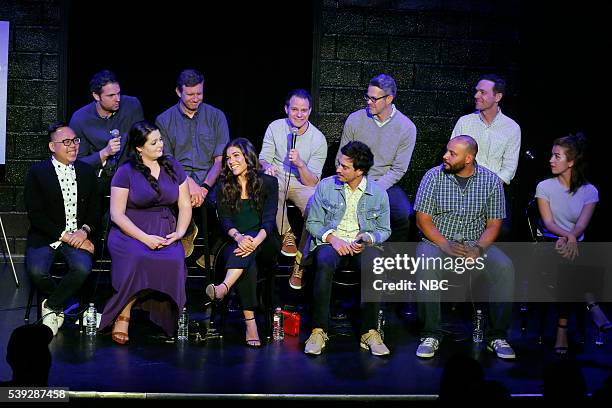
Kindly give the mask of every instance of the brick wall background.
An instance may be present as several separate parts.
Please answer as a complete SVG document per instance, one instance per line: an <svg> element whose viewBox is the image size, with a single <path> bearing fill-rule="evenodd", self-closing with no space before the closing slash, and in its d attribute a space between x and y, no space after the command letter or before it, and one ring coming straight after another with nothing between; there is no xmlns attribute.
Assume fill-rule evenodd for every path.
<svg viewBox="0 0 612 408"><path fill-rule="evenodd" d="M23 184L28 169L33 162L47 157L46 142L46 126L64 115L65 91L59 83L63 80L61 67L63 63L62 46L64 30L62 28L62 1L58 0L1 0L0 5L0 20L10 22L7 123L7 156L4 181L0 181L0 211L9 240L9 246L14 254L23 254L25 249L25 235L28 223L24 212L23 197Z"/></svg>
<svg viewBox="0 0 612 408"><path fill-rule="evenodd" d="M413 200L421 177L426 170L439 162L440 153L458 117L473 110L472 90L478 75L488 72L498 72L506 76L510 85L510 92L502 105L505 113L521 121L515 108L518 104L520 43L519 0L511 0L500 3L477 0L370 1L360 0L320 0L314 2L316 11L312 78L315 101L313 119L328 138L330 145L327 173L337 149L344 121L350 112L362 108L362 95L370 78L382 71L394 75L398 83L397 107L414 121L418 130L416 146L408 172L401 183ZM6 179L0 182L0 211L6 227L11 249L14 253L24 254L27 223L23 206L23 183L27 170L32 163L46 157L45 127L54 120L66 118L66 64L67 0L3 0L0 4L0 19L10 21L7 157Z"/></svg>
<svg viewBox="0 0 612 408"><path fill-rule="evenodd" d="M417 141L409 169L401 184L413 200L423 173L441 161L441 154L457 119L473 110L473 88L478 77L484 73L496 72L505 76L509 84L509 93L501 104L504 112L515 119L519 85L519 1L491 2L468 0L442 1L408 1L323 0L315 22L315 59L318 59L318 72L313 72L314 88L319 90L315 112L318 125L329 140L330 150L326 170L329 175L333 172L333 162L344 123L349 113L364 107L362 96L370 79L378 73L388 73L395 77L398 87L396 107L414 121L417 127Z"/></svg>

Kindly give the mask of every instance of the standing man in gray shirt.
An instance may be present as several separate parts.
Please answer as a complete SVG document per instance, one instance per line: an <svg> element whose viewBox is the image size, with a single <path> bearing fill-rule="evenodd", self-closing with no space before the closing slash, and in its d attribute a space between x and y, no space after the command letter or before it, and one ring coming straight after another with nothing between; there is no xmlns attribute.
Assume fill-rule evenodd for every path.
<svg viewBox="0 0 612 408"><path fill-rule="evenodd" d="M285 110L287 118L275 120L268 127L265 134L259 159L265 173L277 177L279 184L279 198L277 216L277 227L283 239L281 252L285 255L297 257L289 283L293 289L301 289L303 270L301 266L308 239L306 229L302 232L298 250L295 236L291 230L286 212L286 199L291 200L300 210L303 216L307 218L307 207L310 199L320 178L327 155L327 143L325 137L309 120L312 103L311 95L305 89L297 89L289 92L285 102Z"/></svg>
<svg viewBox="0 0 612 408"><path fill-rule="evenodd" d="M207 220L206 207L214 207L215 203L214 191L213 187L220 173L223 150L225 146L229 141L229 130L225 114L220 110L203 102L204 78L202 73L194 69L185 69L180 73L176 83L176 93L179 98L179 102L159 115L156 120L156 124L159 128L164 142L164 153L172 156L181 163L186 172L192 207L202 207L202 220ZM186 256L192 255L193 247L193 241L197 234L198 229L194 222L183 240Z"/></svg>
<svg viewBox="0 0 612 408"><path fill-rule="evenodd" d="M368 145L374 155L374 164L369 172L369 177L375 182L386 190L389 197L392 233L387 242L405 242L409 240L410 219L412 207L406 195L400 186L396 185L407 171L416 141L416 127L412 121L397 109L393 103L397 93L396 82L392 76L385 74L380 74L370 80L367 92L364 96L367 105L365 109L353 112L346 121L335 163L339 163L342 147L352 141L360 141Z"/></svg>

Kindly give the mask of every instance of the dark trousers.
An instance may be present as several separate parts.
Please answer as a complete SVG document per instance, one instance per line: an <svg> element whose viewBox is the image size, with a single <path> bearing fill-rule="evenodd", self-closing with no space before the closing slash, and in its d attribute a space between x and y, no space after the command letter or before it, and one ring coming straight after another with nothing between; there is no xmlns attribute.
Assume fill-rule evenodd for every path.
<svg viewBox="0 0 612 408"><path fill-rule="evenodd" d="M80 250L63 243L55 250L49 246L37 248L28 247L26 253L26 268L31 279L36 288L48 297L46 305L49 308L58 311L63 310L69 298L75 295L84 283L92 269L92 257L88 252L81 249ZM68 266L68 271L58 284L55 279L51 277L50 271L53 263L57 255L61 254L65 260Z"/></svg>
<svg viewBox="0 0 612 408"><path fill-rule="evenodd" d="M412 206L407 196L401 187L396 185L389 188L387 192L389 198L390 210L390 217L392 232L387 242L409 242L409 236L410 226L412 211Z"/></svg>
<svg viewBox="0 0 612 408"><path fill-rule="evenodd" d="M506 302L495 302L500 299L507 300L512 298L514 289L514 267L511 260L498 247L492 246L487 249L484 270L476 272L483 274L490 284L489 305L489 320L486 335L487 342L494 339L506 339L511 320L512 303ZM427 291L422 290L417 292L419 318L424 324L421 334L422 338L431 337L441 340L443 336L440 326L441 315L440 292L436 290ZM437 247L427 242L421 242L417 247L417 254L430 258L449 257ZM435 280L444 279L444 275L456 272L432 269L425 270L419 269L416 273L417 280L426 280L431 279ZM468 271L465 273L473 273L477 271Z"/></svg>
<svg viewBox="0 0 612 408"><path fill-rule="evenodd" d="M258 307L257 290L257 282L259 270L258 262L267 279L273 279L276 271L275 269L277 256L280 251L280 242L276 235L275 233L265 239L259 247L250 255L245 258L238 257L232 253L237 247L237 243L232 241L226 246L223 252L225 261L226 269L244 269L243 273L236 282L236 286L239 294L241 305L243 310L254 310ZM246 235L256 236L256 232L245 232Z"/></svg>
<svg viewBox="0 0 612 408"><path fill-rule="evenodd" d="M312 328L321 328L325 331L328 331L329 321L329 315L332 287L332 280L335 272L341 268L351 267L359 271L361 270L361 257L372 257L376 256L375 249L368 247L360 254L352 256L341 256L335 251L331 245L319 245L315 251L315 265L316 269L314 281L314 290L313 299L314 307ZM368 302L362 304L362 315L361 332L365 333L371 329L376 329L377 318L380 302Z"/></svg>

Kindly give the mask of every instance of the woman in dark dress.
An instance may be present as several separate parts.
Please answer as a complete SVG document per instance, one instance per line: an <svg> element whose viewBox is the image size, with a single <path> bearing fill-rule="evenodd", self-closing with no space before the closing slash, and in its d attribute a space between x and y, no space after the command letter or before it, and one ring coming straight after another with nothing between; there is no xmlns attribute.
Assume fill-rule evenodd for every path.
<svg viewBox="0 0 612 408"><path fill-rule="evenodd" d="M191 219L191 203L185 173L179 163L163 154L163 141L157 126L142 120L134 124L129 135L128 148L131 155L130 161L120 166L112 180L110 207L111 218L113 223L108 240L108 246L112 261L112 285L116 292L106 305L102 317L100 327L106 327L113 321L112 337L115 342L124 344L129 340L128 331L131 309L135 306L149 312L149 318L169 335L173 335L179 312L186 302L185 283L187 274L181 240ZM178 217L173 213L178 204Z"/></svg>
<svg viewBox="0 0 612 408"><path fill-rule="evenodd" d="M257 303L256 289L257 271L256 258L266 259L266 264L272 264L280 249L275 222L278 198L278 183L276 178L263 174L256 154L252 145L247 139L239 138L229 142L224 149L222 169L217 187L217 206L222 230L231 240L225 249L223 255L225 262L226 276L220 285L209 284L206 289L206 293L210 300L222 300L235 283L238 289L246 327L246 345L252 347L261 347L254 314Z"/></svg>

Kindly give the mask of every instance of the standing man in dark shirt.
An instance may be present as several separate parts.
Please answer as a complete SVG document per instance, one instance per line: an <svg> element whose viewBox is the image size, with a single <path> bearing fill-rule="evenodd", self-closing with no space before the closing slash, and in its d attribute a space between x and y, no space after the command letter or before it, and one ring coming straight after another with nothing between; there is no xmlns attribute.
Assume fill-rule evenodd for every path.
<svg viewBox="0 0 612 408"><path fill-rule="evenodd" d="M202 218L206 221L206 206L201 207L204 202L209 206L214 206L215 200L213 187L220 173L223 150L225 146L229 141L229 130L225 114L220 110L203 102L204 78L202 73L194 69L185 69L179 75L176 85L176 93L179 98L179 102L159 115L156 120L164 141L164 153L172 156L181 163L186 171L192 206L202 208ZM193 241L197 233L197 228L194 224L183 240L187 257L193 250Z"/></svg>
<svg viewBox="0 0 612 408"><path fill-rule="evenodd" d="M143 110L140 102L137 98L121 94L121 88L117 77L112 71L104 70L94 74L90 82L90 88L94 101L77 110L73 115L69 125L80 139L78 158L93 167L99 180L100 192L106 195L110 193L110 181L118 165L126 160L125 148L128 132L133 124L144 119Z"/></svg>

